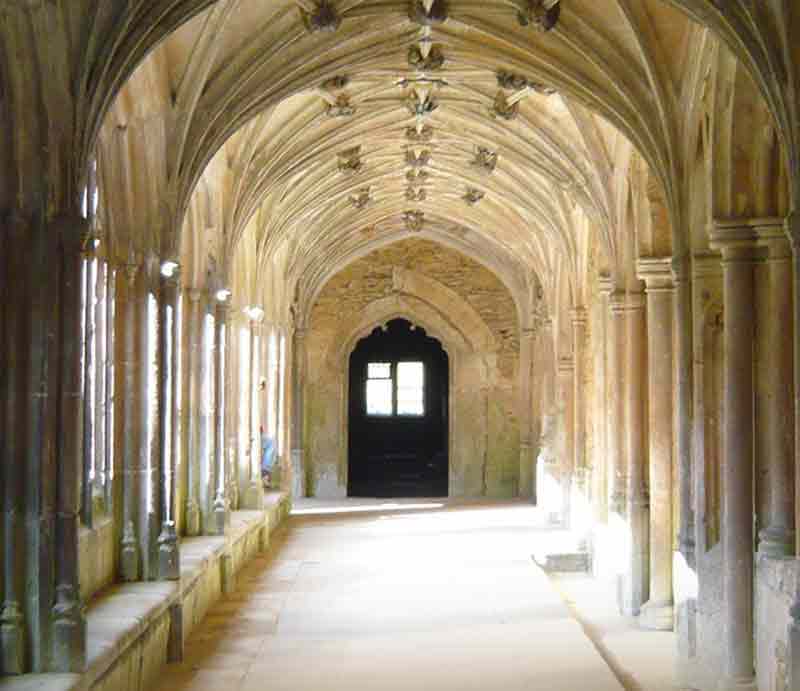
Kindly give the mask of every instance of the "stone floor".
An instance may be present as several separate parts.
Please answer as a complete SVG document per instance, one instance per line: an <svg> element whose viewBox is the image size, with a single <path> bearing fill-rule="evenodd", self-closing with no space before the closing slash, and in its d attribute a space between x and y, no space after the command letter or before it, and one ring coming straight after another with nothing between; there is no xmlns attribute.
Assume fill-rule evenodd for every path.
<svg viewBox="0 0 800 691"><path fill-rule="evenodd" d="M580 623L562 598L566 592L543 573L531 557L558 536L545 528L540 513L528 505L415 501L398 502L349 500L336 503L302 502L268 558L259 558L241 573L236 593L217 605L187 643L184 663L167 666L159 691L223 690L227 691L384 690L463 691L492 689L541 691L647 689L649 660L627 669L626 660L612 659L613 672L598 650L609 656L601 641L589 639L603 629ZM670 661L668 651L660 659L661 668Z"/></svg>

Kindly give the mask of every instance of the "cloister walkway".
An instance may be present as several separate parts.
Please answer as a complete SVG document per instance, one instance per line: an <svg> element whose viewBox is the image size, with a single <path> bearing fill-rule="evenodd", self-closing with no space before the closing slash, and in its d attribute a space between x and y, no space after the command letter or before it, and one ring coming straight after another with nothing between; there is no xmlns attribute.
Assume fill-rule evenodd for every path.
<svg viewBox="0 0 800 691"><path fill-rule="evenodd" d="M166 667L160 691L216 690L233 691L367 690L372 691L568 690L614 691L644 686L622 684L602 656L580 622L532 557L550 548L556 534L544 528L542 514L528 504L419 501L392 502L347 500L338 504L301 503L269 553L241 572L236 592L217 605L187 643L184 662Z"/></svg>

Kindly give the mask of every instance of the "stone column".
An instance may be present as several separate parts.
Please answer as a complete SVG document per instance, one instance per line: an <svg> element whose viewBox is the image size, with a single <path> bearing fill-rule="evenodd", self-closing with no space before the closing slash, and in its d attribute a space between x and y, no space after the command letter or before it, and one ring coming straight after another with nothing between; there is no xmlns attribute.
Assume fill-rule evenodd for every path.
<svg viewBox="0 0 800 691"><path fill-rule="evenodd" d="M754 427L753 380L754 328L754 286L755 234L752 228L728 223L717 223L712 233L712 245L722 250L724 285L724 345L725 349L724 378L724 411L723 515L722 526L723 570L724 669L719 689L726 690L757 689L754 676L753 567L754 460L753 455Z"/></svg>
<svg viewBox="0 0 800 691"><path fill-rule="evenodd" d="M574 473L578 494L587 506L590 500L589 483L589 471L586 455L586 406L585 383L587 324L586 313L583 308L578 308L572 311L574 372L573 383L574 390L573 395L574 445Z"/></svg>
<svg viewBox="0 0 800 691"><path fill-rule="evenodd" d="M93 447L90 442L94 437L94 420L92 414L95 402L93 397L91 371L93 367L95 355L92 346L95 329L95 320L94 307L96 278L95 274L93 241L87 238L86 245L82 248L81 267L81 278L85 303L79 306L80 320L83 324L83 336L81 347L83 354L83 372L81 378L83 383L81 440L83 440L82 449L82 478L80 502L82 523L92 529L94 522L93 500L95 478L91 478L92 470Z"/></svg>
<svg viewBox="0 0 800 691"><path fill-rule="evenodd" d="M5 299L0 304L0 340L0 348L4 359L0 362L2 387L0 391L0 399L3 428L0 438L2 459L0 469L3 514L2 529L2 579L3 589L0 607L0 675L18 675L25 671L26 646L22 605L24 595L23 582L24 547L23 460L24 436L19 429L19 411L23 404L22 397L24 382L19 330L11 327L13 314L24 304L24 293L19 286L25 271L22 248L27 239L23 225L10 218L5 227L0 223L0 285L4 290Z"/></svg>
<svg viewBox="0 0 800 691"><path fill-rule="evenodd" d="M141 325L138 320L137 274L140 267L130 262L123 268L120 297L123 332L122 357L118 369L119 382L115 389L120 393L120 412L123 433L122 448L123 455L122 492L122 535L120 559L120 572L122 581L139 581L141 557L137 532L140 488L136 471L140 440L142 433L138 400L137 371L141 364L138 359L137 332Z"/></svg>
<svg viewBox="0 0 800 691"><path fill-rule="evenodd" d="M608 334L608 346L609 354L607 376L608 405L607 410L607 452L610 486L609 504L610 512L619 517L624 516L626 504L626 475L624 425L625 416L624 395L625 374L627 367L625 360L625 293L615 293L609 295L610 316Z"/></svg>
<svg viewBox="0 0 800 691"><path fill-rule="evenodd" d="M641 610L640 625L648 629L669 630L673 628L673 499L673 421L672 417L673 395L673 340L674 294L670 258L639 260L638 275L646 284L648 349L648 372L650 527L650 574L649 599Z"/></svg>
<svg viewBox="0 0 800 691"><path fill-rule="evenodd" d="M672 267L675 290L674 308L675 316L675 365L677 374L675 380L675 411L674 415L679 502L678 531L678 541L680 550L689 565L694 566L695 560L695 527L693 495L692 489L693 483L692 432L693 398L692 286L690 280L690 261L688 256L674 258Z"/></svg>
<svg viewBox="0 0 800 691"><path fill-rule="evenodd" d="M519 497L535 499L536 460L534 456L534 447L532 435L533 417L533 360L536 329L528 327L521 330L520 355L520 428L521 432L520 445L519 480Z"/></svg>
<svg viewBox="0 0 800 691"><path fill-rule="evenodd" d="M56 600L52 610L53 626L53 672L83 672L86 665L86 623L80 598L78 553L79 499L77 478L81 472L83 429L82 411L83 401L81 361L83 312L81 303L83 251L88 238L88 225L81 217L66 217L57 221L61 258L61 305L60 324L58 434L59 443L57 451L55 544Z"/></svg>
<svg viewBox="0 0 800 691"><path fill-rule="evenodd" d="M203 390L203 355L204 309L201 303L202 293L197 290L189 290L187 294L188 298L188 309L186 329L188 350L185 377L187 381L187 400L185 401L186 419L185 433L188 438L188 453L185 460L186 472L186 490L185 531L187 536L198 536L201 532L201 502L200 498L201 476L201 468L200 461L202 453L201 434L201 410Z"/></svg>
<svg viewBox="0 0 800 691"><path fill-rule="evenodd" d="M159 372L160 421L159 478L159 504L161 524L158 540L158 577L162 580L177 580L180 576L179 550L175 519L175 499L176 465L178 449L176 406L179 383L176 375L179 352L180 325L177 318L179 295L179 283L176 269L162 269L159 317L160 355L161 366Z"/></svg>
<svg viewBox="0 0 800 691"><path fill-rule="evenodd" d="M305 496L307 491L303 448L304 444L304 391L306 364L306 330L302 328L295 328L294 337L294 344L292 361L293 365L293 413L292 436L292 473L294 485L292 495L297 498Z"/></svg>
<svg viewBox="0 0 800 691"><path fill-rule="evenodd" d="M250 358L248 383L249 387L248 396L249 409L248 414L248 432L250 455L250 479L245 495L245 507L251 509L262 509L264 505L264 491L260 473L261 454L261 442L259 428L259 422L256 418L256 410L258 406L260 379L261 375L260 371L261 355L258 351L261 347L261 340L258 333L263 315L262 313L257 319L251 315L249 325L250 345L249 352Z"/></svg>
<svg viewBox="0 0 800 691"><path fill-rule="evenodd" d="M574 418L575 408L573 399L574 391L575 366L574 361L568 358L561 358L558 364L559 388L559 395L563 409L564 446L560 464L561 469L562 511L562 519L563 527L567 528L571 526L572 514L572 483L574 471L574 457L575 422Z"/></svg>
<svg viewBox="0 0 800 691"><path fill-rule="evenodd" d="M227 478L225 445L226 407L226 391L227 323L229 307L226 302L218 301L216 308L214 338L214 428L213 486L214 490L212 528L214 534L222 535L226 533L230 522L230 510L227 494Z"/></svg>
<svg viewBox="0 0 800 691"><path fill-rule="evenodd" d="M645 417L647 360L646 355L646 318L644 294L630 293L625 297L627 345L625 359L625 384L624 388L625 406L625 451L627 474L626 506L627 526L629 532L630 558L623 596L622 609L625 614L638 615L643 604L648 599L649 583L649 501L647 483L647 452L645 446Z"/></svg>
<svg viewBox="0 0 800 691"><path fill-rule="evenodd" d="M593 504L593 514L596 524L608 524L610 491L608 445L608 392L610 312L610 295L613 287L609 276L600 276L598 282L599 303L597 307L600 317L593 347L597 352L594 363L595 385L595 398L593 402L593 417L596 422L594 431L595 445L592 474L594 491Z"/></svg>
<svg viewBox="0 0 800 691"><path fill-rule="evenodd" d="M783 220L777 220L773 223L760 225L757 229L759 243L767 247L766 264L766 302L757 317L758 342L763 345L759 357L764 365L758 369L763 379L756 384L762 395L758 399L761 409L755 412L760 427L757 462L766 472L767 515L762 517L765 527L760 531L758 551L765 556L782 557L794 555L794 514L795 510L794 478L793 353L792 345L786 334L793 333L792 276L791 248L783 228Z"/></svg>

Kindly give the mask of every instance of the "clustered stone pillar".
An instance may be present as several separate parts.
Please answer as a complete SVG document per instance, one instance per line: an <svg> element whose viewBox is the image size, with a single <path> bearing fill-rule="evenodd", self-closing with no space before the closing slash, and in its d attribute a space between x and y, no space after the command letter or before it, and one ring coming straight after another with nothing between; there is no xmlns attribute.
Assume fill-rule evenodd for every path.
<svg viewBox="0 0 800 691"><path fill-rule="evenodd" d="M179 551L175 520L175 494L176 464L179 444L177 419L178 369L180 326L178 321L179 285L177 272L169 269L165 276L162 269L160 319L160 333L161 366L159 371L160 381L160 399L159 508L161 516L161 527L158 539L158 577L165 580L177 580L180 575Z"/></svg>
<svg viewBox="0 0 800 691"><path fill-rule="evenodd" d="M19 328L11 328L10 315L23 304L24 296L19 280L24 270L22 246L26 239L23 224L10 219L7 224L0 224L0 288L4 289L5 298L0 304L0 347L4 358L0 365L0 401L4 406L0 411L3 432L0 452L5 460L0 466L3 508L2 601L0 605L0 675L22 674L25 667L25 633L23 628L22 599L22 569L18 566L23 562L24 526L23 480L22 461L23 436L18 429L18 410L22 403L21 394L23 387L23 358L19 346Z"/></svg>
<svg viewBox="0 0 800 691"><path fill-rule="evenodd" d="M722 251L725 308L724 341L725 352L724 371L723 488L722 546L723 550L723 575L724 667L719 689L728 690L757 689L754 677L753 568L754 459L753 454L754 430L754 379L753 368L755 333L754 286L755 236L752 228L718 223L712 233L712 244Z"/></svg>
<svg viewBox="0 0 800 691"><path fill-rule="evenodd" d="M293 379L293 392L292 397L293 401L292 454L292 474L294 482L293 497L304 497L306 492L306 482L303 452L304 436L304 405L303 396L305 375L306 349L305 341L306 333L305 329L296 326L294 334L294 344L292 361Z"/></svg>
<svg viewBox="0 0 800 691"><path fill-rule="evenodd" d="M186 414L186 428L188 454L186 460L186 488L185 531L188 536L198 536L202 530L200 489L201 485L201 469L202 439L201 414L202 398L204 309L202 303L203 292L191 289L188 293L188 309L186 330L188 345L186 378L188 382L188 396L185 402Z"/></svg>
<svg viewBox="0 0 800 691"><path fill-rule="evenodd" d="M649 599L642 608L640 622L644 628L670 631L673 627L673 483L673 422L672 415L673 393L673 345L674 289L671 270L671 259L640 259L638 270L646 285L648 348L649 468L650 508L649 538L650 546L650 574Z"/></svg>
<svg viewBox="0 0 800 691"><path fill-rule="evenodd" d="M225 444L226 412L225 391L227 323L229 308L226 302L218 301L216 309L214 337L214 394L215 398L214 409L214 450L212 479L214 491L212 533L221 535L226 533L230 520L230 509L227 496L227 481Z"/></svg>
<svg viewBox="0 0 800 691"><path fill-rule="evenodd" d="M123 582L139 580L141 556L137 534L140 491L137 472L140 440L142 433L138 399L137 372L140 367L136 337L142 325L138 322L137 265L132 262L124 266L122 279L123 289L120 293L121 306L122 356L118 369L120 379L116 389L124 393L120 398L120 418L123 422L122 428L123 432L122 449L123 454L122 493L122 530L120 560L120 571Z"/></svg>
<svg viewBox="0 0 800 691"><path fill-rule="evenodd" d="M646 353L646 320L644 294L630 293L625 297L627 343L625 361L624 391L625 403L625 453L627 473L626 508L627 528L629 532L630 560L624 582L622 609L627 615L638 615L643 604L648 599L649 581L649 503L646 472L645 427L644 413L646 397L645 374L647 370Z"/></svg>
<svg viewBox="0 0 800 691"><path fill-rule="evenodd" d="M572 311L574 372L573 382L574 391L573 395L574 455L574 473L579 497L584 505L588 505L590 498L589 493L590 481L586 455L586 398L585 394L586 340L586 330L587 324L586 313L583 308L577 308Z"/></svg>
<svg viewBox="0 0 800 691"><path fill-rule="evenodd" d="M79 496L76 478L80 476L82 453L82 401L83 397L81 368L82 328L81 280L84 246L88 239L86 220L78 217L66 217L58 221L61 258L60 373L58 420L58 440L55 486L56 504L55 539L56 600L52 610L53 624L53 670L63 672L82 672L86 664L86 623L80 599L78 553Z"/></svg>
<svg viewBox="0 0 800 691"><path fill-rule="evenodd" d="M793 353L791 340L785 335L792 330L793 319L791 286L792 270L790 245L784 233L782 220L772 224L758 226L759 243L766 246L766 278L765 304L760 305L757 323L762 347L758 357L764 362L759 369L764 379L756 383L762 395L758 399L764 409L756 411L758 424L762 428L759 464L766 470L767 515L761 521L764 526L759 535L758 553L768 556L782 557L794 554L794 514L795 510L794 479Z"/></svg>
<svg viewBox="0 0 800 691"><path fill-rule="evenodd" d="M519 476L519 496L523 498L531 498L535 501L536 494L535 490L536 474L535 470L536 460L534 455L533 432L533 361L536 330L532 328L524 328L521 333L520 354L520 422L521 430Z"/></svg>
<svg viewBox="0 0 800 691"><path fill-rule="evenodd" d="M679 503L678 541L680 550L689 565L695 565L695 528L692 484L693 480L692 439L693 391L692 292L692 286L689 277L689 256L675 257L672 264L673 279L675 284L674 315L676 355L675 408L673 416L675 423L675 446L677 458L677 468Z"/></svg>
<svg viewBox="0 0 800 691"><path fill-rule="evenodd" d="M249 444L250 454L249 482L245 495L245 506L250 509L258 509L263 508L264 500L264 493L260 473L260 431L257 416L260 412L259 399L261 351L261 341L260 332L263 313L257 317L250 316L249 333L250 343L249 354L250 360L248 381L249 387L248 406L249 404L248 419Z"/></svg>
<svg viewBox="0 0 800 691"><path fill-rule="evenodd" d="M574 418L575 408L573 399L574 393L574 361L569 358L561 358L558 363L559 389L559 396L563 413L562 421L564 435L563 454L561 460L561 469L560 478L562 494L562 520L564 527L569 527L572 516L572 485L574 470L574 441L575 437L574 428Z"/></svg>
<svg viewBox="0 0 800 691"><path fill-rule="evenodd" d="M607 378L608 405L607 410L607 455L609 467L609 495L610 512L618 517L623 517L625 512L626 475L625 460L624 424L625 414L624 404L625 356L625 302L623 293L612 293L609 298L610 316L608 334L609 352Z"/></svg>

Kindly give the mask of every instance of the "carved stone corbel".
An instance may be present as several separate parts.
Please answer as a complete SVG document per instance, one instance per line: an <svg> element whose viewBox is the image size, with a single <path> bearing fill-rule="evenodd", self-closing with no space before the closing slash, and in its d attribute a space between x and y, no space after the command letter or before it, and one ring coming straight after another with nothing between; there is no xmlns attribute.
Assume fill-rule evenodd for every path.
<svg viewBox="0 0 800 691"><path fill-rule="evenodd" d="M427 197L426 190L422 188L416 189L412 187L408 187L406 191L406 200L413 202L420 202L425 201L426 197Z"/></svg>
<svg viewBox="0 0 800 691"><path fill-rule="evenodd" d="M329 104L326 113L330 117L349 117L354 115L357 109L350 102L350 97L346 94L343 93L338 96L333 104Z"/></svg>

